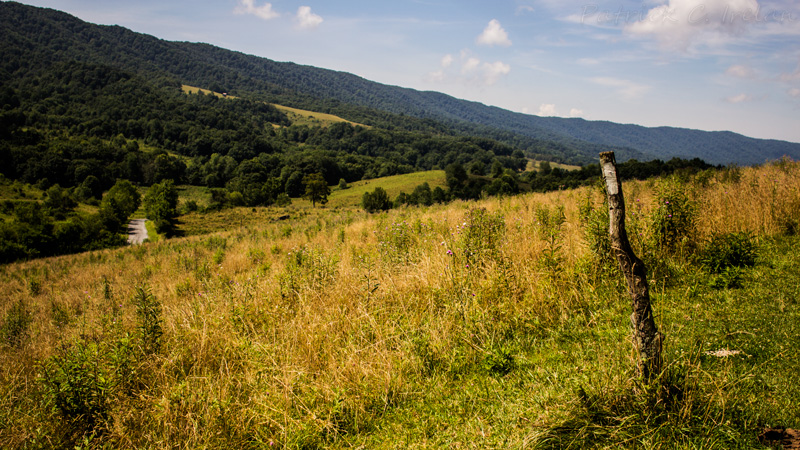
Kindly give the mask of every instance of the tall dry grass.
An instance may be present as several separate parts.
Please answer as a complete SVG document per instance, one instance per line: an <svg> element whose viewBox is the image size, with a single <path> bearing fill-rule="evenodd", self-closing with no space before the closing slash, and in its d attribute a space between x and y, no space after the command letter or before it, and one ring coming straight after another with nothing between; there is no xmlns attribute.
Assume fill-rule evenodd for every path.
<svg viewBox="0 0 800 450"><path fill-rule="evenodd" d="M521 411L502 410L497 417L516 415L516 421L481 422L471 415L463 431L449 430L438 436L415 430L412 441L419 447L444 445L445 437L473 433L499 446L520 446L532 435L528 423L554 419L566 401L565 385L546 364L568 364L572 379L610 382L632 358L624 333L603 323L603 308L619 309L620 285L613 281L611 291L600 287L580 220L580 207L587 202L602 209L602 196L595 188L396 210L373 217L360 212L314 212L296 221L235 228L223 232L126 248L12 264L0 268L0 318L7 317L14 303L22 300L31 319L23 345L0 348L0 447L16 448L79 443L81 438L118 448L198 448L367 446L396 447L397 427L426 427L432 416L424 410L448 401L436 395L459 395L458 380L486 384L484 401L517 406ZM131 300L136 287L145 284L161 304L164 334L160 353L135 358L135 375L127 392L117 388L108 392L109 415L94 435L72 433L42 389L40 364L77 342L114 343L127 336L135 339L136 312ZM782 161L764 166L705 174L682 184L697 203L697 238L701 240L715 233L741 231L764 235L792 231L800 215L800 179L797 162ZM549 329L570 329L577 320L592 325L597 342L624 341L617 347L604 350L597 344L579 343L585 354L568 355L556 347L540 361L529 361L520 347L538 346ZM644 230L658 204L656 180L624 184L630 214L637 214ZM541 390L518 398L492 398L494 375L527 363L525 389ZM477 226L469 212L479 207L487 210L482 227L496 219L503 223L501 237L495 244L465 242L465 227ZM553 230L540 221L561 211L565 220ZM482 245L489 247L478 260L466 258L467 251Z"/></svg>

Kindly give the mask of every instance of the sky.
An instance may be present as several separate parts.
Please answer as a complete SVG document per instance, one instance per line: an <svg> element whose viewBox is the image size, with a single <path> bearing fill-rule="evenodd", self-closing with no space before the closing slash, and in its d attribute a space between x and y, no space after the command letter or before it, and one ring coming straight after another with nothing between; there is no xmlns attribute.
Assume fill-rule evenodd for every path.
<svg viewBox="0 0 800 450"><path fill-rule="evenodd" d="M25 3L62 10L91 23L118 25L167 40L200 42L263 57L352 73L373 81L450 95L527 114L580 118L655 126L673 126L714 131L728 130L754 137L800 142L800 3L795 0L579 0L393 0L136 0L21 0Z"/></svg>

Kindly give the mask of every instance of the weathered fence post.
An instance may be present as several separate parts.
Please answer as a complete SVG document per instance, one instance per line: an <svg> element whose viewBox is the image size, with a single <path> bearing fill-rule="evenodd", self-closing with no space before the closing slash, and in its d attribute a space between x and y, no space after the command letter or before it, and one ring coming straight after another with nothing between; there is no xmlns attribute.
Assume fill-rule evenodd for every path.
<svg viewBox="0 0 800 450"><path fill-rule="evenodd" d="M626 279L628 290L633 302L631 319L634 344L639 354L639 371L643 378L649 381L651 377L660 373L662 362L661 352L663 336L656 327L651 306L645 264L633 253L625 228L625 206L622 188L616 168L615 156L613 152L602 152L600 156L600 163L608 198L609 216L609 230L612 249Z"/></svg>

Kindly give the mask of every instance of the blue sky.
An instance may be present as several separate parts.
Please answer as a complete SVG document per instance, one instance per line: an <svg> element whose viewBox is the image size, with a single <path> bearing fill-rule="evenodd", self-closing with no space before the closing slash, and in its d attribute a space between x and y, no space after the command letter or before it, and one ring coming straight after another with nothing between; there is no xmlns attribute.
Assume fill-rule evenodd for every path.
<svg viewBox="0 0 800 450"><path fill-rule="evenodd" d="M136 2L112 0L23 0L27 4L60 9L92 23L116 24L168 40L202 42L272 59L350 72L377 82L439 92L529 114L605 120L649 126L674 126L712 130L730 130L750 136L800 142L800 4L794 0L647 0L643 1L537 0L454 1L450 0L324 0L140 0Z"/></svg>

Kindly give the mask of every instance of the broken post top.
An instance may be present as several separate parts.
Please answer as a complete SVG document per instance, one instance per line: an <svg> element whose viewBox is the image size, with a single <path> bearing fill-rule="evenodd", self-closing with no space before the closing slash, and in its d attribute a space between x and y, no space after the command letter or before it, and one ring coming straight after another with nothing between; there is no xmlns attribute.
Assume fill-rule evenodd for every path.
<svg viewBox="0 0 800 450"><path fill-rule="evenodd" d="M608 195L617 195L621 193L619 178L616 169L615 155L613 151L608 152L603 152L599 154L602 174L606 187Z"/></svg>

